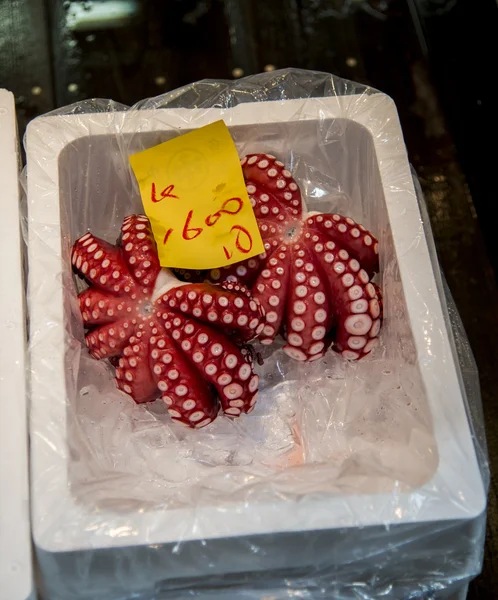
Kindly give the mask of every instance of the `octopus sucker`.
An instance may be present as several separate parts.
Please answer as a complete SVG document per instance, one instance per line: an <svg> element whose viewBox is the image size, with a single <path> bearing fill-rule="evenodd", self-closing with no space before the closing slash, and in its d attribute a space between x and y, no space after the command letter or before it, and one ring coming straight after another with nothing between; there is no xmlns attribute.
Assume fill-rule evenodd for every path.
<svg viewBox="0 0 498 600"><path fill-rule="evenodd" d="M123 223L120 245L114 246L88 233L74 243L71 259L74 269L90 283L90 287L79 295L80 309L85 326L93 328L86 334L86 343L92 356L97 359L111 358L116 361L116 383L119 389L128 394L138 403L150 402L161 396L171 418L194 428L204 427L215 419L220 407L232 418L249 410L257 393L251 355L239 347L255 337L265 324L263 311L259 303L254 300L248 287L242 282L220 285L208 283L187 283L178 280L171 271L160 267L156 246L148 219L144 216L130 215ZM250 268L254 271L262 262L254 258ZM229 403L238 400L237 407Z"/></svg>

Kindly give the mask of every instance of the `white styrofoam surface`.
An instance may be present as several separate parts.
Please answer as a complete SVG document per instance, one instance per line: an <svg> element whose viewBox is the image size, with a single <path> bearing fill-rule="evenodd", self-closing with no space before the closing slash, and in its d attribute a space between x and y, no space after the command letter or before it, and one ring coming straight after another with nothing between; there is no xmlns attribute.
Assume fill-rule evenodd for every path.
<svg viewBox="0 0 498 600"><path fill-rule="evenodd" d="M473 518L485 509L485 497L447 331L426 241L421 235L421 219L395 105L388 97L380 94L362 99L362 110L347 116L365 127L372 137L379 166L386 206L416 349L422 357L430 345L430 359L419 365L430 410L439 457L437 470L429 481L412 492L346 495L304 496L299 502L261 503L256 506L242 502L220 507L196 505L195 509L148 510L112 512L101 507L97 518L93 508L78 500L70 489L68 437L66 406L56 400L67 397L65 374L63 309L64 293L61 276L57 276L52 287L46 288L47 274L60 274L64 269L61 251L64 233L60 227L59 160L64 149L71 143L84 136L184 129L201 126L221 118L229 119L230 126L288 122L294 119L317 121L324 118L344 117L344 102L354 103L354 97L244 104L228 110L197 110L177 109L110 114L85 114L39 118L29 126L26 141L29 168L28 179L30 290L45 289L47 305L39 302L30 305L31 332L45 343L33 345L31 352L32 378L32 425L36 430L32 445L33 524L35 544L49 552L127 545L134 544L158 544L183 540L342 527ZM60 516L55 531L45 519L55 508ZM105 535L98 534L97 522L112 523L112 532ZM71 536L62 535L65 520L73 526ZM50 488L46 489L45 474L57 475ZM405 292L412 290L428 290L427 294ZM41 233L55 229L57 234L48 236ZM424 328L429 316L432 330ZM413 252L414 239L418 250ZM50 445L44 435L49 433Z"/></svg>
<svg viewBox="0 0 498 600"><path fill-rule="evenodd" d="M24 287L22 271L18 171L19 166L17 128L13 94L0 89L0 204L1 208L0 229L0 256L2 260L2 283L0 287L0 402L1 409L0 430L0 600L25 600L32 592L32 576L28 478L26 393L25 378L25 336Z"/></svg>

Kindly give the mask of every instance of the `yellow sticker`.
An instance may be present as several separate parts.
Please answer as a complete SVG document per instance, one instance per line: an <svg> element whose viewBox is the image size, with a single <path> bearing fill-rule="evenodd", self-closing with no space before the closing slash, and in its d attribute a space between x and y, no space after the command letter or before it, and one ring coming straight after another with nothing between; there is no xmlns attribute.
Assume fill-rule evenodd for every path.
<svg viewBox="0 0 498 600"><path fill-rule="evenodd" d="M232 264L264 252L264 246L246 188L236 148L228 129L223 121L218 121L131 156L130 162L138 182L145 211L149 219L157 246L161 266L194 269L209 269Z"/></svg>

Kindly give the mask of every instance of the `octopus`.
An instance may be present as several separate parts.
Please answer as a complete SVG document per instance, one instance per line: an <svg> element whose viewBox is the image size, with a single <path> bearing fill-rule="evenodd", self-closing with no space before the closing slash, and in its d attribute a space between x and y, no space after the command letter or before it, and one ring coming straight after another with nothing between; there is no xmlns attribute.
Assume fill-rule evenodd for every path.
<svg viewBox="0 0 498 600"><path fill-rule="evenodd" d="M243 284L226 282L221 285L206 283L187 283L179 281L169 269L161 268L149 220L143 215L130 215L124 219L118 244L112 245L88 232L75 242L71 257L73 268L90 286L77 297L84 325L87 329L85 340L91 356L97 359L110 359L116 367L115 376L117 387L140 404L162 398L172 419L194 428L202 428L215 420L220 408L228 417L236 417L254 409L258 387L258 376L254 373L252 355L246 347L246 343L262 333L264 322L262 309Z"/></svg>
<svg viewBox="0 0 498 600"><path fill-rule="evenodd" d="M348 360L357 360L369 354L377 343L383 317L381 290L371 279L379 269L378 240L364 227L350 218L337 214L305 213L300 189L290 172L281 161L268 154L249 154L241 160L247 191L255 213L266 252L234 266L211 270L207 275L210 281L237 280L250 286L254 299L258 301L264 310L266 319L261 338L262 344L271 344L280 332L286 341L284 350L290 357L299 361L314 361L321 358L329 346Z"/></svg>

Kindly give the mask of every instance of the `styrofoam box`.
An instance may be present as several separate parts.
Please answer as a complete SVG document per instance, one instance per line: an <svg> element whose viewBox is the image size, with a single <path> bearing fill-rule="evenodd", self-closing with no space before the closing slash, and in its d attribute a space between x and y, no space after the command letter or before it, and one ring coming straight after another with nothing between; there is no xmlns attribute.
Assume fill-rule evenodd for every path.
<svg viewBox="0 0 498 600"><path fill-rule="evenodd" d="M0 90L0 179L1 183L0 200L1 211L0 226L0 256L2 260L2 283L0 287L0 404L1 408L0 431L0 600L24 600L32 595L32 573L29 510L26 394L25 377L25 357L26 337L24 303L24 285L21 244L19 193L19 162L17 128L13 95L8 91Z"/></svg>
<svg viewBox="0 0 498 600"><path fill-rule="evenodd" d="M363 96L358 114L344 117L344 98L330 98L242 104L230 109L170 109L116 113L50 116L33 121L27 131L30 289L44 289L47 303L37 302L29 305L32 332L41 339L50 340L50 347L38 343L31 351L32 384L32 427L37 428L32 440L32 491L34 540L42 555L62 557L99 549L117 552L125 546L167 548L178 540L215 539L344 529L353 526L420 525L430 531L436 522L469 521L484 511L485 497L441 299L438 294L428 246L421 227L421 218L395 105L386 95ZM423 326L430 314L431 329L442 334L431 337L431 359L419 364L439 460L430 478L414 492L399 492L395 498L390 494L326 494L301 498L299 502L230 504L222 508L196 505L194 516L188 509L115 511L100 508L97 521L94 508L78 498L70 483L71 455L68 448L67 408L59 399L67 397L64 348L65 333L63 306L68 300L62 281L71 275L69 252L71 242L84 232L77 229L79 206L69 204L72 171L86 168L84 199L98 198L98 168L115 147L115 131L120 131L142 147L163 141L183 130L207 124L224 117L239 143L249 130L254 140L256 127L270 141L277 135L293 135L295 140L310 138L319 120L347 119L349 124L341 130L346 138L340 141L352 151L333 156L341 173L341 160L359 160L366 152L378 162L354 173L355 181L341 181L346 191L356 196L367 193L379 196L389 223L391 240L384 245L397 256L400 290L406 304L407 320L417 355L425 356L429 334ZM199 570L189 570L189 562L172 553L165 568L159 560L157 566L162 578L199 575ZM279 552L267 551L257 567L255 555L245 566L251 569L289 565L289 555L279 564ZM221 558L213 553L209 573L218 559L220 572L245 568L229 551ZM100 535L94 531L96 522L112 522L114 532L129 531L131 535ZM98 206L92 228L97 235L105 234L106 223L99 223ZM298 564L305 544L296 546L294 564ZM58 507L57 528L47 517ZM320 151L338 152L333 143L322 146ZM127 192L116 177L116 194ZM153 561L139 563L147 573ZM46 473L51 475L50 489L46 490ZM57 233L48 239L42 231L53 231ZM346 101L352 105L359 99L349 96ZM62 535L66 523L72 535ZM58 187L69 178L65 191ZM195 521L195 527L190 529L184 525ZM409 289L428 293L406 293ZM384 288L387 299L392 290ZM83 154L85 163L77 162ZM47 288L47 278L54 284Z"/></svg>

